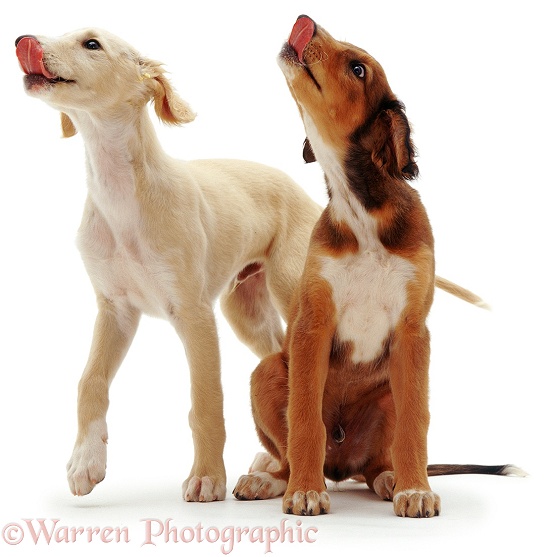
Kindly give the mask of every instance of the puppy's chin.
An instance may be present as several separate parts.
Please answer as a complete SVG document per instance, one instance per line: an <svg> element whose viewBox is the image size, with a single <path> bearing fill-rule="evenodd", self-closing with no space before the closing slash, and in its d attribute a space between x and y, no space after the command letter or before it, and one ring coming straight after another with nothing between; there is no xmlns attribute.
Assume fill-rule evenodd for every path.
<svg viewBox="0 0 551 557"><path fill-rule="evenodd" d="M25 75L23 79L26 92L31 95L36 96L49 92L55 85L55 83L53 83L47 78L41 75L33 74Z"/></svg>
<svg viewBox="0 0 551 557"><path fill-rule="evenodd" d="M278 56L277 59L278 64L286 80L290 83L296 78L299 68L297 64L293 64L288 62L285 58Z"/></svg>
<svg viewBox="0 0 551 557"><path fill-rule="evenodd" d="M73 81L53 80L38 74L25 75L23 79L25 91L30 96L40 99L59 110L65 109L64 103L58 102L63 98L67 97L66 93L68 92L67 88L75 85Z"/></svg>
<svg viewBox="0 0 551 557"><path fill-rule="evenodd" d="M280 52L278 56L278 60L280 67L283 62L288 65L300 65L299 59L297 54L293 47L292 47L288 42L284 43Z"/></svg>

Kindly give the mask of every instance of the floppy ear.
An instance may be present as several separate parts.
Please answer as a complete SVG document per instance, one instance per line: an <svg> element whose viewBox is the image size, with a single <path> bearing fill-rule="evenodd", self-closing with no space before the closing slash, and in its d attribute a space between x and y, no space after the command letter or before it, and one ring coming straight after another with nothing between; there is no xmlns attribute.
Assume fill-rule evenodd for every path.
<svg viewBox="0 0 551 557"><path fill-rule="evenodd" d="M303 158L305 162L305 163L309 163L316 162L316 158L308 138L307 137L304 141L303 146Z"/></svg>
<svg viewBox="0 0 551 557"><path fill-rule="evenodd" d="M63 112L60 113L61 119L62 137L66 138L74 136L77 132L77 131L72 121L68 115Z"/></svg>
<svg viewBox="0 0 551 557"><path fill-rule="evenodd" d="M154 78L156 85L153 99L155 111L158 116L164 123L177 125L190 122L195 119L195 115L190 106L175 93L166 77L162 73Z"/></svg>
<svg viewBox="0 0 551 557"><path fill-rule="evenodd" d="M167 124L177 125L192 122L195 118L195 114L189 105L177 95L173 89L162 68L160 63L149 60L142 60L140 64L141 79L148 79L148 84L152 83L152 95L155 111L160 120Z"/></svg>
<svg viewBox="0 0 551 557"><path fill-rule="evenodd" d="M396 100L390 102L390 106L382 110L375 119L371 131L373 143L371 154L372 160L378 168L384 171L390 176L396 178L413 179L417 177L419 171L415 159L416 151L410 136L411 130L402 103Z"/></svg>

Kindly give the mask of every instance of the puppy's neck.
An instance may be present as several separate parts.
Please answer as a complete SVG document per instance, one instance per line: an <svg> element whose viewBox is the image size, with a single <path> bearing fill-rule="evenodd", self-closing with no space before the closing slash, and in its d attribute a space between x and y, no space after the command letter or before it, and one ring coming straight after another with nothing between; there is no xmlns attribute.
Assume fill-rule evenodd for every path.
<svg viewBox="0 0 551 557"><path fill-rule="evenodd" d="M132 219L136 219L137 199L141 193L139 188L155 186L150 182L141 178L145 168L157 167L167 155L163 151L159 143L146 107L138 111L134 110L130 117L91 114L78 111L68 111L69 116L82 136L85 146L89 195L98 209L109 222L124 227L126 219L128 226L132 226Z"/></svg>
<svg viewBox="0 0 551 557"><path fill-rule="evenodd" d="M355 237L360 251L371 250L380 243L390 250L406 249L423 241L432 246L432 234L423 208L417 194L405 181L387 176L374 164L370 152L361 145L339 152L324 140L306 110L302 111L306 131L314 153L325 174L329 197L328 213L335 226L345 224Z"/></svg>
<svg viewBox="0 0 551 557"><path fill-rule="evenodd" d="M139 109L134 108L126 114L120 111L114 114L104 114L90 113L78 110L66 111L75 125L76 129L81 133L86 147L88 156L92 158L97 150L102 159L119 157L125 152L129 153L131 160L153 159L164 155L156 135L146 107Z"/></svg>
<svg viewBox="0 0 551 557"><path fill-rule="evenodd" d="M337 152L324 141L307 112L303 111L304 125L317 160L324 171L329 197L329 215L335 224L342 223L347 225L357 239L360 249L367 249L376 236L377 232L377 226L376 217L371 214L372 209L376 209L378 204L371 205L363 203L351 187L349 173L346 167L346 154ZM380 179L375 172L373 180Z"/></svg>

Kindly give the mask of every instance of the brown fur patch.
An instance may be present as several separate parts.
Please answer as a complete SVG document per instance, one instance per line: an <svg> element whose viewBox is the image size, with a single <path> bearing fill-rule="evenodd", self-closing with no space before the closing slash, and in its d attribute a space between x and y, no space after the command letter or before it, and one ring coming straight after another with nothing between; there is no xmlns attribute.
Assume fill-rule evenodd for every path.
<svg viewBox="0 0 551 557"><path fill-rule="evenodd" d="M320 247L325 252L337 257L350 253L355 253L358 249L358 242L352 231L345 221L336 221L332 218L327 208L322 214L314 231L313 239Z"/></svg>

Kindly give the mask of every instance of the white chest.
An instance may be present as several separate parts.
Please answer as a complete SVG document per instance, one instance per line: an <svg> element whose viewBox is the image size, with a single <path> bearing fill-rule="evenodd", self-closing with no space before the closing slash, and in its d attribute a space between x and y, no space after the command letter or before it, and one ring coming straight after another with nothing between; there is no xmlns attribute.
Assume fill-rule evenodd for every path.
<svg viewBox="0 0 551 557"><path fill-rule="evenodd" d="M123 232L113 229L101 215L89 213L88 218L85 217L78 236L78 244L87 270L95 289L117 304L130 305L144 313L158 317L166 317L173 299L174 283L173 274L160 255L155 252L143 238L138 227L131 231L127 229Z"/></svg>
<svg viewBox="0 0 551 557"><path fill-rule="evenodd" d="M166 265L166 256L155 249L155 240L147 237L144 231L143 216L140 203L137 197L136 166L140 151L132 148L135 143L136 131L133 126L108 125L84 118L79 125L85 139L88 181L88 199L78 237L78 244L89 275L96 290L115 303L125 306L130 305L145 313L157 316L166 316L171 304L174 280Z"/></svg>
<svg viewBox="0 0 551 557"><path fill-rule="evenodd" d="M337 335L340 342L351 342L353 363L369 363L381 354L386 340L396 325L407 303L407 285L414 275L414 266L404 258L390 254L380 244L371 246L363 252L338 258L327 257L322 260L322 276L331 284L337 313Z"/></svg>

